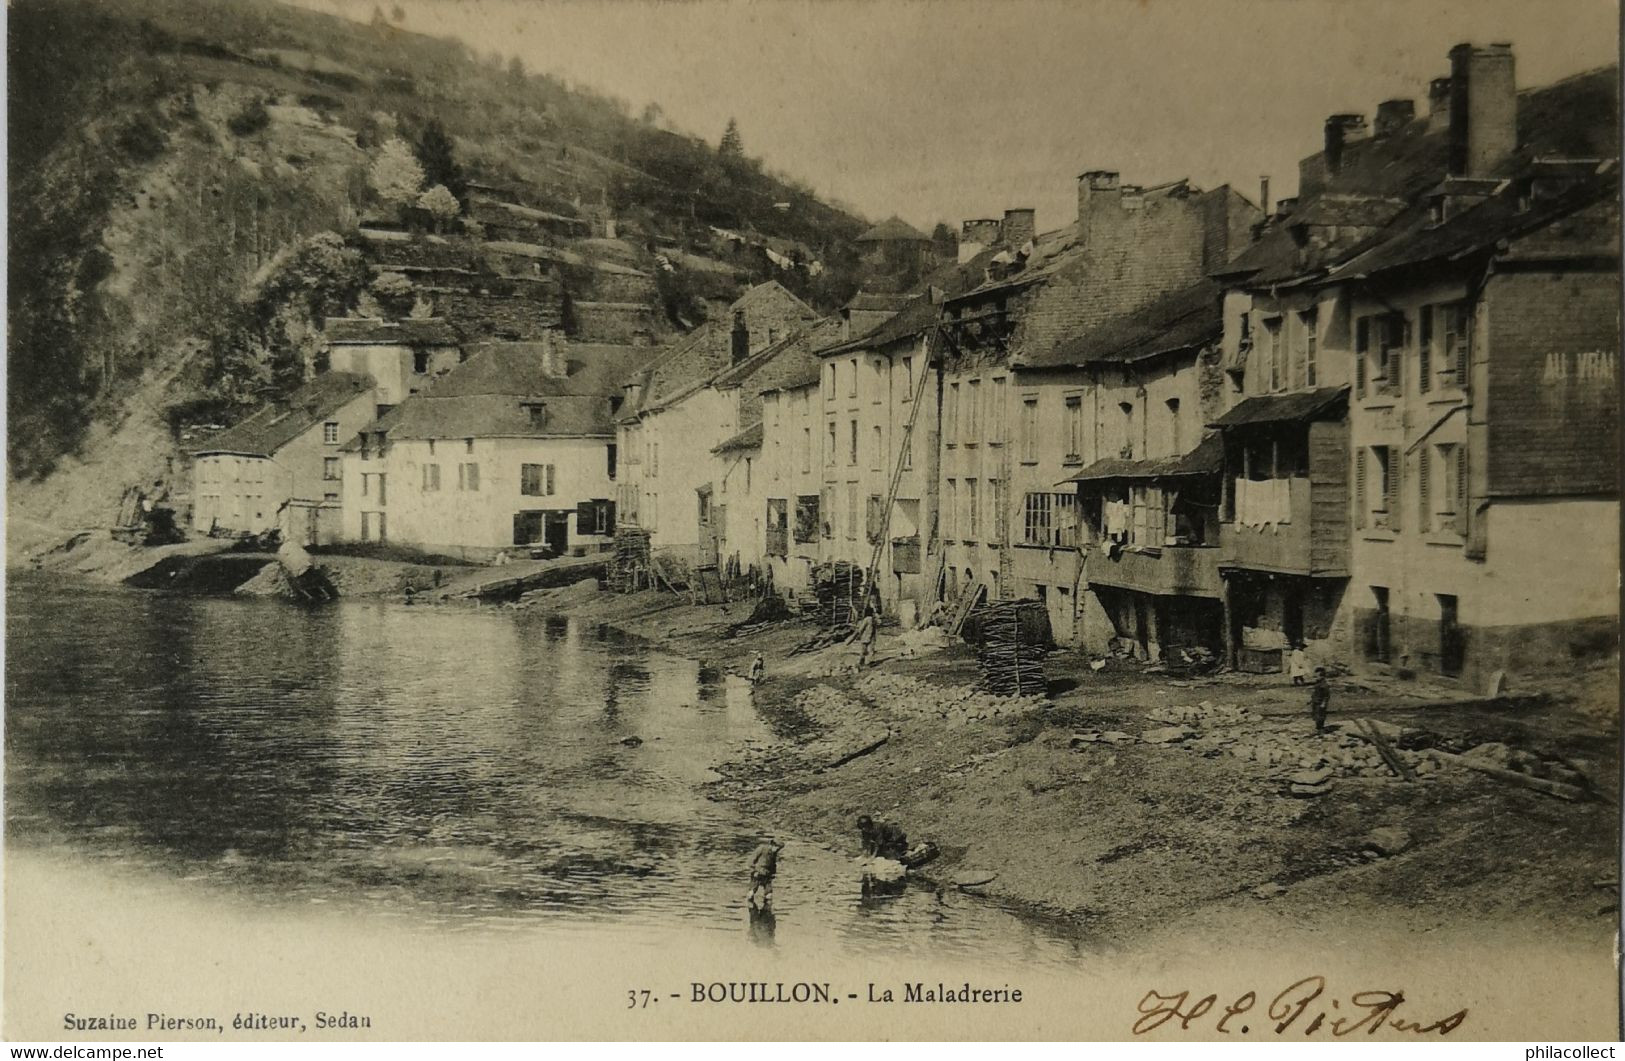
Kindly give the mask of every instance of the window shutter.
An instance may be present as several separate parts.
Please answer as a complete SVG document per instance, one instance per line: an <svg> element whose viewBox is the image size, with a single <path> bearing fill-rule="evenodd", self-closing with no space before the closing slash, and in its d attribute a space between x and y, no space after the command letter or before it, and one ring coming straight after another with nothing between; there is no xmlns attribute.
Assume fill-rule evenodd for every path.
<svg viewBox="0 0 1625 1061"><path fill-rule="evenodd" d="M1454 532L1465 536L1467 531L1468 503L1466 449L1465 445L1457 445L1455 449L1456 468Z"/></svg>
<svg viewBox="0 0 1625 1061"><path fill-rule="evenodd" d="M1366 523L1366 452L1363 447L1356 451L1355 458L1355 475L1354 490L1355 522L1356 528L1364 528Z"/></svg>
<svg viewBox="0 0 1625 1061"><path fill-rule="evenodd" d="M578 502L576 513L576 534L592 534L596 522L594 502L590 501Z"/></svg>
<svg viewBox="0 0 1625 1061"><path fill-rule="evenodd" d="M1369 344L1369 318L1360 318L1356 323L1356 348L1355 367L1356 371L1355 390L1357 397L1363 397L1366 391L1367 359Z"/></svg>
<svg viewBox="0 0 1625 1061"><path fill-rule="evenodd" d="M1430 485L1429 481L1430 469L1430 446L1424 444L1420 449L1418 455L1418 529L1425 533L1431 529Z"/></svg>
<svg viewBox="0 0 1625 1061"><path fill-rule="evenodd" d="M1421 393L1427 393L1431 390L1433 325L1433 306L1424 306L1420 309L1418 355L1419 389ZM1425 454L1423 460L1424 467L1426 462Z"/></svg>
<svg viewBox="0 0 1625 1061"><path fill-rule="evenodd" d="M1395 446L1391 451L1389 463L1391 481L1389 485L1388 506L1389 529L1395 532L1401 530L1404 494L1403 489L1403 470L1405 461L1403 451Z"/></svg>
<svg viewBox="0 0 1625 1061"><path fill-rule="evenodd" d="M1456 384L1459 389L1466 390L1468 385L1469 352L1472 329L1470 314L1467 307L1464 303L1456 309Z"/></svg>
<svg viewBox="0 0 1625 1061"><path fill-rule="evenodd" d="M605 523L604 532L610 535L615 534L617 506L616 502L612 500L603 502Z"/></svg>
<svg viewBox="0 0 1625 1061"><path fill-rule="evenodd" d="M1395 395L1402 395L1404 391L1405 375L1404 354L1409 345L1410 335L1409 321L1402 315L1394 314L1389 318L1390 322L1388 339L1389 355L1388 383Z"/></svg>
<svg viewBox="0 0 1625 1061"><path fill-rule="evenodd" d="M471 491L478 491L480 487L480 467L478 463L470 463L468 466L468 489Z"/></svg>
<svg viewBox="0 0 1625 1061"><path fill-rule="evenodd" d="M545 466L545 495L552 496L555 492L555 465L549 464Z"/></svg>

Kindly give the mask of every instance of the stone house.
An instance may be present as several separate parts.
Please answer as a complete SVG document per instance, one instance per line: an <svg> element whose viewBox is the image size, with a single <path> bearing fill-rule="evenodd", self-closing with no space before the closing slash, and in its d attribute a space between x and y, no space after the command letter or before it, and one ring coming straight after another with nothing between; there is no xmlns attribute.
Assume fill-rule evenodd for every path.
<svg viewBox="0 0 1625 1061"><path fill-rule="evenodd" d="M190 448L193 465L193 529L199 533L259 534L279 528L286 539L304 544L327 544L341 537L342 464L339 446L376 416L375 380L367 374L329 371L307 383L282 401L268 404L237 425Z"/></svg>

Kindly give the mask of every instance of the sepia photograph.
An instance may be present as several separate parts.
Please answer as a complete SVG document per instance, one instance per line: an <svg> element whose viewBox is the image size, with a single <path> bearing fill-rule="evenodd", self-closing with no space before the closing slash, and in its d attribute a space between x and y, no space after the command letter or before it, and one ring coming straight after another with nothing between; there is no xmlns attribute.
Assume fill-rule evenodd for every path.
<svg viewBox="0 0 1625 1061"><path fill-rule="evenodd" d="M1074 1040L1138 1042L1611 1042L1620 1039L1620 9L1613 0L12 0L5 6L7 242L2 1037L11 1043Z"/></svg>

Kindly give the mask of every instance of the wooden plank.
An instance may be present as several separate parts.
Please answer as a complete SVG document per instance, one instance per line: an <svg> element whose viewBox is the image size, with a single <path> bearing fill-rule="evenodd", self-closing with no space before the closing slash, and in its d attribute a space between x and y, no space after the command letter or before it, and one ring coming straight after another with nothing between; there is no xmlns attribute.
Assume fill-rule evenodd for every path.
<svg viewBox="0 0 1625 1061"><path fill-rule="evenodd" d="M1588 797L1586 790L1576 786L1535 777L1464 756L1435 749L1430 753L1442 762L1462 766L1517 785L1572 802L1582 801Z"/></svg>
<svg viewBox="0 0 1625 1061"><path fill-rule="evenodd" d="M1417 779L1413 770L1399 758L1390 744L1373 723L1368 720L1359 720L1358 724L1367 738L1376 748L1380 755L1395 774L1408 782L1413 782Z"/></svg>

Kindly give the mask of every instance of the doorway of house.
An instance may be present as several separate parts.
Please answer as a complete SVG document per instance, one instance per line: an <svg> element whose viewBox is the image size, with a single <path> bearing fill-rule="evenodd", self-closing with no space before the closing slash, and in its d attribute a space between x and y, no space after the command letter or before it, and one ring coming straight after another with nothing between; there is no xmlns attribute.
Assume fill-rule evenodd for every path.
<svg viewBox="0 0 1625 1061"><path fill-rule="evenodd" d="M1390 660L1390 613L1388 588L1372 586L1371 589L1374 597L1375 609L1371 621L1367 644L1367 655L1369 660L1386 663Z"/></svg>
<svg viewBox="0 0 1625 1061"><path fill-rule="evenodd" d="M1459 602L1456 595L1437 595L1440 611L1439 634L1439 671L1446 676L1458 676L1463 668L1465 647L1463 632L1459 622Z"/></svg>
<svg viewBox="0 0 1625 1061"><path fill-rule="evenodd" d="M567 552L569 535L569 512L550 511L545 514L544 529L544 539L548 549L555 555L563 555Z"/></svg>
<svg viewBox="0 0 1625 1061"><path fill-rule="evenodd" d="M1304 593L1302 587L1290 583L1284 588L1282 626L1282 632L1289 648L1303 643L1304 629Z"/></svg>

